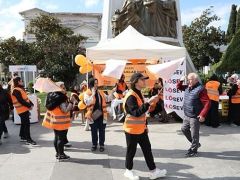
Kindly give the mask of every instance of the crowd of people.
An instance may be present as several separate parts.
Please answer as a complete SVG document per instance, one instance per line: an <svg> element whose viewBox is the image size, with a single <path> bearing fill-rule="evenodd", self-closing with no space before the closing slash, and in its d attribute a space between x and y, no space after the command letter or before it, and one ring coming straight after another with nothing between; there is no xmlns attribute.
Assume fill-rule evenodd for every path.
<svg viewBox="0 0 240 180"><path fill-rule="evenodd" d="M226 78L225 89L224 91L223 88L223 84L215 74L213 74L209 79L205 85L207 92L209 99L210 97L211 103L211 107L207 115L205 123L208 126L212 126L210 127L216 128L220 126L219 108L219 104L221 96L221 95L226 96L228 96L228 115L226 121L227 124L231 125L231 124L235 125L240 126L240 113L239 115L240 107L240 80L238 75L237 74L233 74L233 75Z"/></svg>
<svg viewBox="0 0 240 180"><path fill-rule="evenodd" d="M80 90L76 85L72 90L69 97L63 81L55 84L62 89L57 91L48 93L46 99L45 106L47 110L43 119L42 126L52 130L54 133L54 145L56 153L56 158L60 161L66 160L70 158L64 151L64 146L71 146L68 140L67 134L71 125L71 121L77 118L79 113L83 114L83 118L86 125L85 130L91 129L91 136L92 144L91 151L105 151L105 132L107 121L107 104L114 99L121 100L122 102L121 106L124 113L123 124L126 140L126 157L125 166L126 170L124 174L128 179L140 179L134 174L133 167L133 161L138 143L141 147L145 160L150 171L150 179L155 179L160 177L164 177L167 173L166 169L161 170L156 167L154 160L148 135L147 114L164 123L169 122L164 108L163 87L163 81L160 77L149 92L149 97L145 98L142 94L141 90L147 86L145 82L148 78L139 73L134 73L130 79L130 87L126 84L124 74L119 80L111 93L107 95L99 87L98 80L93 77L89 78L88 83L85 80L80 86ZM182 77L177 85L177 89L184 91L184 102L183 106L184 116L181 130L191 144L185 155L187 157L197 156L198 150L201 146L199 139L200 124L204 122L208 126L215 128L220 126L219 113L219 104L220 96L223 92L222 85L219 81L216 75L213 75L205 85L201 84L197 73L191 73L186 77ZM3 134L5 139L9 136L5 122L9 117L10 111L15 107L17 113L20 117L21 121L20 134L19 132L20 141L30 145L38 144L32 139L30 131L30 111L34 105L28 97L24 87L22 79L18 76L14 76L11 82L12 85L10 91L6 90L0 84L0 141ZM240 124L240 90L240 81L237 74L235 74L228 78L229 87L225 90L229 98L229 103L228 124L233 123L239 126Z"/></svg>

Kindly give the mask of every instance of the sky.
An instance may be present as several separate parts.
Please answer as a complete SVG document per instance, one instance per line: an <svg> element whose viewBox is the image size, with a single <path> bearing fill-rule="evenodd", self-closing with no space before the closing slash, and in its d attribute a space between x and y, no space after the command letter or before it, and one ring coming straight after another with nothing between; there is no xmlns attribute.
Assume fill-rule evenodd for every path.
<svg viewBox="0 0 240 180"><path fill-rule="evenodd" d="M17 39L21 38L24 30L24 24L22 18L18 13L32 8L39 8L49 12L102 12L103 6L103 0L49 0L0 0L0 38L6 39L14 35ZM220 26L222 30L226 30L227 28L230 13L232 4L240 5L239 0L180 0L181 20L183 24L190 24L192 20L201 15L202 11L211 6L214 6L213 11L222 19L219 21L212 24L217 27Z"/></svg>

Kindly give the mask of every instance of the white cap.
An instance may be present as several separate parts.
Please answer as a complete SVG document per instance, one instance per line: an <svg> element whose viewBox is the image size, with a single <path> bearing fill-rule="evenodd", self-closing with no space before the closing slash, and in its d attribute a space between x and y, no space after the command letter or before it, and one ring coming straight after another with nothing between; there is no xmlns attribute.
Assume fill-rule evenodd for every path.
<svg viewBox="0 0 240 180"><path fill-rule="evenodd" d="M87 81L85 79L80 85L82 86L83 85L87 85Z"/></svg>
<svg viewBox="0 0 240 180"><path fill-rule="evenodd" d="M64 85L64 82L60 81L58 82L55 83L55 84L60 87L62 86L60 85Z"/></svg>
<svg viewBox="0 0 240 180"><path fill-rule="evenodd" d="M237 74L234 74L230 77L233 78L235 80L237 80L239 78Z"/></svg>

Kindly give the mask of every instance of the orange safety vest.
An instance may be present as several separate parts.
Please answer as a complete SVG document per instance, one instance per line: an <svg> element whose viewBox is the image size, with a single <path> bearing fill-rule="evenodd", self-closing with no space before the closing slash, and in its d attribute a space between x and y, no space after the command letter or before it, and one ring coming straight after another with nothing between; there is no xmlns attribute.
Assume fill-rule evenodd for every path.
<svg viewBox="0 0 240 180"><path fill-rule="evenodd" d="M129 114L127 114L125 107L127 99L131 96L133 96L137 99L137 103L139 107L143 105L142 99L132 90L130 90L126 95L123 102L123 106L124 110L127 115L126 116L125 121L123 125L124 131L130 134L140 134L144 133L144 132L146 128L146 117L145 112L142 116L138 117L133 116Z"/></svg>
<svg viewBox="0 0 240 180"><path fill-rule="evenodd" d="M20 114L30 110L31 109L23 105L19 102L18 102L17 98L13 95L11 95L11 98L14 106L18 114ZM18 90L21 94L22 98L26 101L30 103L30 99L29 101L26 91L24 89L17 87L16 87L12 90L15 91L13 90Z"/></svg>
<svg viewBox="0 0 240 180"><path fill-rule="evenodd" d="M214 100L212 101L217 101L218 103L219 99L219 93L218 89L220 85L221 84L217 81L210 81L206 83L205 88L206 88L209 99Z"/></svg>
<svg viewBox="0 0 240 180"><path fill-rule="evenodd" d="M48 109L43 120L42 126L43 126L50 129L59 130L66 130L70 127L71 121L70 116L70 112L66 113L62 112L60 108L61 107L56 107L55 109L51 111L49 110Z"/></svg>
<svg viewBox="0 0 240 180"><path fill-rule="evenodd" d="M124 81L123 83L118 82L117 85L117 90L121 90L123 92L127 90L127 85ZM122 99L124 97L123 94L117 93L117 97L116 98L118 99Z"/></svg>
<svg viewBox="0 0 240 180"><path fill-rule="evenodd" d="M103 91L98 91L101 97L102 107L103 109L104 119L107 120L107 111L106 106L107 108L105 97L105 95ZM85 118L87 119L91 119L92 117L93 110L96 100L94 96L92 104L88 106L87 107L87 113L85 114ZM92 94L91 90L89 88L85 93L89 94L87 95L89 96L93 95Z"/></svg>
<svg viewBox="0 0 240 180"><path fill-rule="evenodd" d="M231 97L231 101L233 104L237 104L240 103L240 89L239 87L236 93L236 94Z"/></svg>

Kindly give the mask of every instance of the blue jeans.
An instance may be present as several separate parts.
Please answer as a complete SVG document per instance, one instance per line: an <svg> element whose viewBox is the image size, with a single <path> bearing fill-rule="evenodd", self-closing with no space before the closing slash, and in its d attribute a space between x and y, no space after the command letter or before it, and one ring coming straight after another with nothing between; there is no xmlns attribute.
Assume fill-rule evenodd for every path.
<svg viewBox="0 0 240 180"><path fill-rule="evenodd" d="M98 138L99 140L99 144L100 146L104 146L105 138L105 132L106 124L103 124L103 118L98 118L100 119L95 120L93 124L90 124L91 130L92 140L92 144L93 146L97 146L98 144ZM98 136L98 132L99 134L99 139Z"/></svg>

